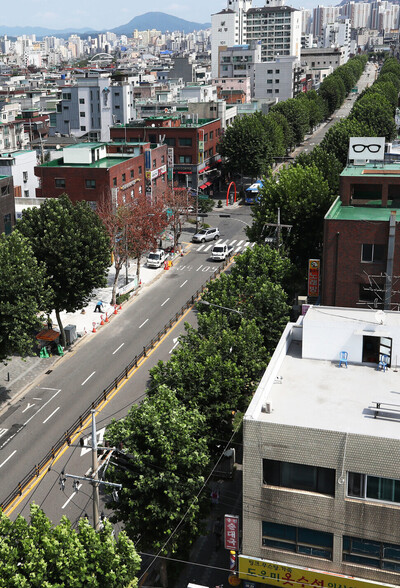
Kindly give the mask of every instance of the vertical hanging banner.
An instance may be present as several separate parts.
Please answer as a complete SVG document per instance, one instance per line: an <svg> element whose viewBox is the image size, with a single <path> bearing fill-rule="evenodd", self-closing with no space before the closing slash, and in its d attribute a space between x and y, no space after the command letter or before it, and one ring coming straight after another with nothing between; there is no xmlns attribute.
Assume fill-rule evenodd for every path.
<svg viewBox="0 0 400 588"><path fill-rule="evenodd" d="M239 517L235 515L229 515L225 514L224 521L224 539L225 549L236 551L240 550L239 549Z"/></svg>
<svg viewBox="0 0 400 588"><path fill-rule="evenodd" d="M319 296L320 269L320 259L309 259L308 276L308 297L315 298Z"/></svg>

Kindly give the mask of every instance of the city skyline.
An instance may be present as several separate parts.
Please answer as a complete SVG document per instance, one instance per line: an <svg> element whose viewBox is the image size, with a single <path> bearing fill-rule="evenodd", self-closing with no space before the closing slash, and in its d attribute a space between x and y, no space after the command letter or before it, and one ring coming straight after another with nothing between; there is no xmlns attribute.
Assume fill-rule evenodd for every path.
<svg viewBox="0 0 400 588"><path fill-rule="evenodd" d="M71 28L81 29L108 30L127 23L136 16L149 12L162 12L191 21L201 23L211 22L211 15L226 7L226 0L205 0L201 3L194 2L182 3L174 2L166 3L159 0L154 0L145 7L141 8L123 0L119 4L119 8L116 12L114 5L105 0L70 0L68 5L55 4L49 0L17 0L2 7L0 25L13 27L18 26L42 27L63 30ZM312 8L319 4L318 0L293 0L285 3L296 8ZM254 2L254 6L261 6L265 3L259 0ZM332 5L330 1L323 5Z"/></svg>

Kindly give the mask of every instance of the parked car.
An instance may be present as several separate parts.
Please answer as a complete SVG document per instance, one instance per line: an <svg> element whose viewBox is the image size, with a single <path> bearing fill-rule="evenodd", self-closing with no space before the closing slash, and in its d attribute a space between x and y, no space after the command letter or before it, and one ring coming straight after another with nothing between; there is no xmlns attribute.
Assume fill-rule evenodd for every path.
<svg viewBox="0 0 400 588"><path fill-rule="evenodd" d="M152 252L149 253L147 260L147 266L150 267L154 268L158 268L163 264L167 257L167 255L163 249L157 249L156 251Z"/></svg>
<svg viewBox="0 0 400 588"><path fill-rule="evenodd" d="M192 241L195 242L202 242L216 240L220 237L220 233L218 228L208 228L206 229L202 229L197 233L193 236Z"/></svg>
<svg viewBox="0 0 400 588"><path fill-rule="evenodd" d="M215 244L212 250L212 259L215 261L222 261L229 257L232 254L233 250L233 246L229 246L225 244Z"/></svg>

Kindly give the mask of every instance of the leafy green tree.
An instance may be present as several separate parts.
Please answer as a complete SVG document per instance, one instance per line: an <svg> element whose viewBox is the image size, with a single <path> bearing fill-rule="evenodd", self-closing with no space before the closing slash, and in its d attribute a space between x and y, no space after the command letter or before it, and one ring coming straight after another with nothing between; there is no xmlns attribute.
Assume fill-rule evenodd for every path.
<svg viewBox="0 0 400 588"><path fill-rule="evenodd" d="M294 99L289 99L278 103L271 108L271 112L279 112L286 118L292 128L295 144L299 144L303 141L305 134L309 131L310 127L309 109L307 105L302 101Z"/></svg>
<svg viewBox="0 0 400 588"><path fill-rule="evenodd" d="M140 405L134 405L125 418L111 423L106 430L105 437L113 447L123 441L127 465L120 467L120 455L116 455L107 471L108 479L123 485L117 503L113 500L108 504L113 510L112 521L122 521L129 536L138 542L142 551L158 552L162 548L162 554L173 554L185 549L198 534L202 500L195 500L205 480L204 475L208 466L209 458L206 442L202 435L204 418L197 409L184 406L173 391L161 384L155 394L144 399Z"/></svg>
<svg viewBox="0 0 400 588"><path fill-rule="evenodd" d="M399 93L400 89L400 78L394 73L389 71L383 74L380 74L377 81L380 83L384 83L389 82L394 85L396 89Z"/></svg>
<svg viewBox="0 0 400 588"><path fill-rule="evenodd" d="M244 412L255 389L255 385L267 364L268 356L260 331L255 321L246 319L241 315L212 307L199 306L198 331L186 324L186 334L181 338L179 347L172 355L168 362L160 362L150 373L149 395L157 394L159 386L164 384L173 389L182 405L197 409L205 419L203 428L210 450L213 454L217 453L222 439L229 439L232 433L232 412Z"/></svg>
<svg viewBox="0 0 400 588"><path fill-rule="evenodd" d="M339 192L339 183L340 175L343 170L343 166L333 153L329 152L321 147L320 145L316 145L313 150L307 153L303 152L296 157L295 165L308 166L314 164L320 171L327 182L330 190L333 195L337 195Z"/></svg>
<svg viewBox="0 0 400 588"><path fill-rule="evenodd" d="M282 125L282 121L278 121L275 116L267 115L262 115L261 113L257 113L260 115L261 121L266 132L268 138L271 145L271 149L274 157L281 157L285 155L286 151L286 147L285 130Z"/></svg>
<svg viewBox="0 0 400 588"><path fill-rule="evenodd" d="M376 95L370 94L364 97L359 101L357 101L353 108L349 117L350 119L356 119L358 123L368 125L373 131L373 136L377 136L381 137L385 136L388 141L392 140L396 135L396 128L393 116L393 110L387 99L382 94L377 101Z"/></svg>
<svg viewBox="0 0 400 588"><path fill-rule="evenodd" d="M314 90L310 90L310 91L299 94L296 98L296 100L300 100L304 102L308 109L310 129L311 130L323 121L327 114L326 104L320 95Z"/></svg>
<svg viewBox="0 0 400 588"><path fill-rule="evenodd" d="M396 57L391 57L387 58L382 66L380 73L380 77L387 73L391 73L395 74L398 79L400 79L400 64Z"/></svg>
<svg viewBox="0 0 400 588"><path fill-rule="evenodd" d="M199 212L204 214L212 211L214 207L214 200L211 198L207 197L206 199L202 198L198 198L198 204Z"/></svg>
<svg viewBox="0 0 400 588"><path fill-rule="evenodd" d="M137 586L136 575L140 567L140 558L137 554L133 543L123 531L114 539L112 525L106 520L101 532L94 531L86 519L81 519L78 524L78 531L73 529L69 520L64 516L58 526L53 527L50 521L37 505L32 504L30 510L31 520L29 524L21 515L13 522L0 511L0 555L2 564L0 570L0 588L81 588L82 586L94 588L124 588Z"/></svg>
<svg viewBox="0 0 400 588"><path fill-rule="evenodd" d="M233 124L224 133L219 144L219 153L225 158L224 167L229 174L242 176L246 175L254 178L258 177L267 170L267 168L272 165L273 150L269 138L260 117L256 115L244 115L246 116L236 118Z"/></svg>
<svg viewBox="0 0 400 588"><path fill-rule="evenodd" d="M336 109L340 107L344 100L346 93L344 84L342 80L339 75L330 74L332 75L327 76L321 84L319 88L319 94L326 103L329 114L332 114Z"/></svg>
<svg viewBox="0 0 400 588"><path fill-rule="evenodd" d="M354 117L350 118L349 117L336 123L329 129L320 145L323 150L330 154L334 155L344 168L347 162L349 144L350 137L368 137L377 136L373 128L365 121L360 121Z"/></svg>
<svg viewBox="0 0 400 588"><path fill-rule="evenodd" d="M45 264L47 278L54 293L52 300L61 334L61 343L65 346L65 334L60 315L61 311L73 312L84 307L89 301L93 289L106 284L106 273L111 261L110 239L103 224L97 214L93 212L87 202L80 202L75 205L64 195L58 199L48 198L40 207L25 210L18 224L18 230L27 238L38 261Z"/></svg>
<svg viewBox="0 0 400 588"><path fill-rule="evenodd" d="M34 345L34 332L40 328L41 324L40 312L44 311L50 304L50 290L47 286L47 278L44 264L36 260L28 241L17 229L12 234L6 237L3 233L0 237L0 343L0 361L4 361L14 354L24 356L32 352Z"/></svg>
<svg viewBox="0 0 400 588"><path fill-rule="evenodd" d="M291 126L286 118L282 113L275 111L269 111L268 115L266 115L266 119L273 121L276 126L282 130L283 136L283 141L284 149L282 154L278 151L274 154L277 156L285 155L285 152L293 146L294 146L295 142L293 130ZM267 130L268 132L268 126L266 125Z"/></svg>
<svg viewBox="0 0 400 588"><path fill-rule="evenodd" d="M288 248L290 260L299 268L305 271L308 258L319 257L321 252L323 229L323 219L333 200L329 187L320 170L314 165L304 167L297 165L282 170L279 174L265 179L263 187L260 191L260 198L257 207L253 207L253 225L246 231L249 240L261 242L265 239L267 223L277 223L277 212L279 207L281 223L292 226L291 231L284 233L283 246Z"/></svg>

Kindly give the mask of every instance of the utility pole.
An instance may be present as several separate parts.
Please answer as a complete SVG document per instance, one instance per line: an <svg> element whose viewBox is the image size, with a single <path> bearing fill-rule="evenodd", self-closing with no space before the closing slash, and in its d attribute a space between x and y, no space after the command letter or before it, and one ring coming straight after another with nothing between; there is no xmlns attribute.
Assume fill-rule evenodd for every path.
<svg viewBox="0 0 400 588"><path fill-rule="evenodd" d="M121 489L123 485L105 481L99 479L99 469L97 454L97 450L100 449L108 450L109 452L108 458L110 458L114 450L113 448L101 447L97 446L97 437L95 417L95 410L92 410L92 448L92 468L91 477L81 476L66 473L62 470L60 478L60 488L64 491L66 478L74 478L73 487L76 492L77 490L77 480L85 481L92 484L93 520L93 527L97 532L100 528L99 511L99 487L101 484L110 486Z"/></svg>
<svg viewBox="0 0 400 588"><path fill-rule="evenodd" d="M281 242L281 236L282 230L283 228L288 229L289 233L293 225L287 225L281 224L280 219L280 208L278 208L278 214L277 223L265 223L263 226L262 233L265 227L275 227L276 229L276 248L279 250Z"/></svg>

